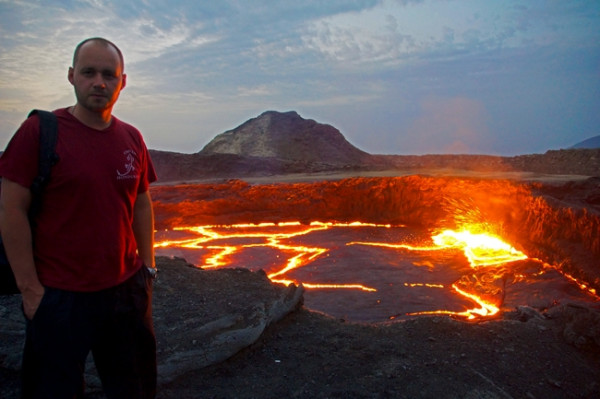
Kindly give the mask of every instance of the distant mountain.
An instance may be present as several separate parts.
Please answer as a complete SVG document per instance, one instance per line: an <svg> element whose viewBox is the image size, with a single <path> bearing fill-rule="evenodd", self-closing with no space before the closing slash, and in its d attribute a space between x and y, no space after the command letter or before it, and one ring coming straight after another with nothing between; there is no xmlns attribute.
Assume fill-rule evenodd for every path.
<svg viewBox="0 0 600 399"><path fill-rule="evenodd" d="M600 148L600 135L599 135L587 139L574 145L569 148L576 149L580 149L585 148L589 149Z"/></svg>
<svg viewBox="0 0 600 399"><path fill-rule="evenodd" d="M249 177L282 175L298 173L341 172L349 174L367 171L421 171L426 174L439 169L493 172L520 171L553 174L575 174L600 177L600 148L590 149L586 148L549 151L544 154L523 155L512 157L485 155L374 155L363 151L350 144L338 130L332 126L305 119L294 111L286 112L267 111L235 128L218 135L197 153L191 154L151 150L151 156L160 182L206 181Z"/></svg>
<svg viewBox="0 0 600 399"><path fill-rule="evenodd" d="M251 119L234 129L218 135L199 152L204 155L213 154L233 154L246 157L271 158L289 161L311 163L315 162L339 166L360 164L370 160L371 155L357 148L348 142L340 132L334 127L311 120L304 119L297 113L293 111L281 113L274 111L268 111L255 118Z"/></svg>
<svg viewBox="0 0 600 399"><path fill-rule="evenodd" d="M345 170L365 170L383 162L386 166L390 165L388 161L383 161L351 145L339 131L332 126L305 119L295 112L284 112L268 111L255 118L251 119L234 129L218 135L199 152L194 154L188 154L151 150L152 159L161 181L185 181L201 179L218 179L251 176L283 175L293 173L310 173Z"/></svg>

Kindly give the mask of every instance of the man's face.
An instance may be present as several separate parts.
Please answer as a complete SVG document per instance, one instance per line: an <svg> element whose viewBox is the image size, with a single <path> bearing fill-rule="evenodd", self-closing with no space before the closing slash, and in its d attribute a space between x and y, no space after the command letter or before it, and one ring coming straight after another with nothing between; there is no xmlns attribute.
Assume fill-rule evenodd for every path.
<svg viewBox="0 0 600 399"><path fill-rule="evenodd" d="M90 42L83 45L80 50L74 66L69 69L68 77L75 90L78 104L91 111L96 112L111 111L119 96L120 92L125 86L125 74L123 74L121 62L117 51L111 46L106 46L102 43Z"/></svg>

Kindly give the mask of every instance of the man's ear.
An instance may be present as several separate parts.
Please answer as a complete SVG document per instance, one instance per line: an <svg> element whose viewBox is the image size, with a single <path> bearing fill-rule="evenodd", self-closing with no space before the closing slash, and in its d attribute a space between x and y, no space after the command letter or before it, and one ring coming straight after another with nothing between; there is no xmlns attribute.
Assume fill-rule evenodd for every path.
<svg viewBox="0 0 600 399"><path fill-rule="evenodd" d="M127 75L125 74L123 74L122 77L122 83L121 90L125 88L126 86Z"/></svg>
<svg viewBox="0 0 600 399"><path fill-rule="evenodd" d="M68 74L68 81L72 84L74 84L74 80L73 79L74 75L74 71L73 67L69 67Z"/></svg>

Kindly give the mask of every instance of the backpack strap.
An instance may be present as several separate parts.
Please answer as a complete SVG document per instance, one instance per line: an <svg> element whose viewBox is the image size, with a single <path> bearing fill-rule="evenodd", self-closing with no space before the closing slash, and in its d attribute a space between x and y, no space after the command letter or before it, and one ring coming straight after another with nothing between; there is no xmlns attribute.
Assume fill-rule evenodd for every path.
<svg viewBox="0 0 600 399"><path fill-rule="evenodd" d="M41 195L43 190L49 179L52 166L58 161L58 156L55 151L57 139L58 129L56 116L52 112L37 110L33 110L29 115L29 117L35 114L39 114L40 124L40 135L39 158L38 175L34 180L31 187L32 197L32 201L29 212L29 219L33 229L33 220L32 216L38 213L41 207ZM14 276L5 253L1 235L0 238L0 295L10 295L19 293Z"/></svg>
<svg viewBox="0 0 600 399"><path fill-rule="evenodd" d="M30 211L30 215L35 215L39 210L41 206L40 198L43 190L49 180L51 172L52 166L58 162L59 158L55 151L58 133L58 124L56 116L52 112L34 109L30 112L29 117L35 114L39 116L40 124L39 130L40 134L39 158L38 173L30 188L32 192L32 202Z"/></svg>

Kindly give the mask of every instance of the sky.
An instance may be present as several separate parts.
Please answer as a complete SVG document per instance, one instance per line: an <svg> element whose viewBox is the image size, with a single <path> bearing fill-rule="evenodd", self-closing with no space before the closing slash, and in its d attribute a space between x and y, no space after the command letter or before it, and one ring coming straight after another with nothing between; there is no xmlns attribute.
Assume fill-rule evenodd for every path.
<svg viewBox="0 0 600 399"><path fill-rule="evenodd" d="M75 46L84 38L102 36L116 43L124 53L127 82L113 115L140 128L149 148L186 153L199 152L212 138L268 111L296 111L304 118L334 126L356 147L374 154L483 154L512 156L565 148L600 133L600 1L526 0L212 0L68 0L60 1L0 0L0 149L4 147L32 108L53 109L74 105L75 99L67 74Z"/></svg>

